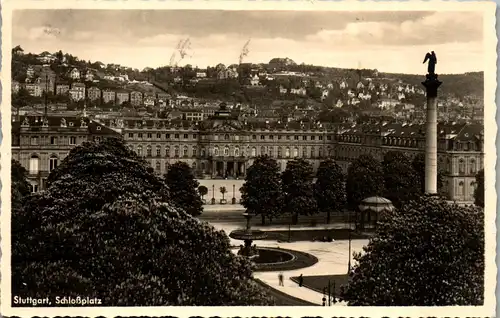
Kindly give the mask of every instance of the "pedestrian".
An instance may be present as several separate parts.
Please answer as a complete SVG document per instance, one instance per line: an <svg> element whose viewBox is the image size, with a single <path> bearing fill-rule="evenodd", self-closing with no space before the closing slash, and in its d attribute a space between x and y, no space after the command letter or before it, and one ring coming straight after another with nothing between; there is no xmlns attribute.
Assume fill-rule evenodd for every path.
<svg viewBox="0 0 500 318"><path fill-rule="evenodd" d="M299 287L302 287L303 283L303 275L302 273L299 277Z"/></svg>
<svg viewBox="0 0 500 318"><path fill-rule="evenodd" d="M283 273L280 272L278 276L279 280L279 286L284 286L284 280Z"/></svg>

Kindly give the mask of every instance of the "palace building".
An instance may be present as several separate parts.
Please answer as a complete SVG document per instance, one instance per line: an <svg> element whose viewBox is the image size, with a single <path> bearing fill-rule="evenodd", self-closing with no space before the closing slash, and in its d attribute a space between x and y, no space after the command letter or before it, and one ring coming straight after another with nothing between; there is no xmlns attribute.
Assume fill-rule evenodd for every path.
<svg viewBox="0 0 500 318"><path fill-rule="evenodd" d="M425 129L424 125L400 124L380 122L375 124L346 124L283 122L250 122L232 115L223 104L215 114L206 120L196 121L151 118L147 119L109 119L97 121L88 121L85 131L81 130L79 122L75 123L75 131L60 127L61 118L54 120L53 136L42 132L41 127L18 124L15 134L19 135L15 144L13 139L13 157L29 170L35 172L33 158L39 157L39 165L45 170L37 182L49 173L52 168L50 158L55 155L60 161L78 141L103 137L98 132L110 135L120 133L132 150L148 161L157 173L166 174L169 165L181 160L189 164L198 178L242 178L255 157L266 154L276 159L281 169L285 169L288 161L298 157L308 160L316 170L323 159L332 158L347 172L348 165L362 154L370 154L381 161L385 152L393 150L405 152L412 157L425 151ZM473 201L476 173L483 168L483 126L475 124L439 124L438 129L438 165L445 173L445 188L449 199L465 203ZM43 144L32 144L31 137L45 135ZM57 147L48 140L49 135L62 141ZM80 137L72 143L67 139Z"/></svg>

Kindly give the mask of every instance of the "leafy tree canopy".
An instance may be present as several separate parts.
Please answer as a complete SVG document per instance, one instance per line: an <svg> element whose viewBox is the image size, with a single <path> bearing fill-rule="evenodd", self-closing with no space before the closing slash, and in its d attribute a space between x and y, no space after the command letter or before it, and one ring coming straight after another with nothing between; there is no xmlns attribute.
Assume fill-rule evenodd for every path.
<svg viewBox="0 0 500 318"><path fill-rule="evenodd" d="M350 206L354 208L364 199L371 196L382 195L384 194L384 183L383 168L380 162L379 162L370 155L361 155L349 166L346 183L347 199Z"/></svg>
<svg viewBox="0 0 500 318"><path fill-rule="evenodd" d="M113 139L98 143L86 143L73 149L62 163L49 177L49 187L43 193L30 197L23 210L12 214L12 293L24 297L43 297L60 295L101 298L105 306L166 305L267 305L268 300L252 280L251 265L247 260L233 254L230 250L229 240L225 234L168 203L169 197L165 182L153 173L152 169L120 140Z"/></svg>
<svg viewBox="0 0 500 318"><path fill-rule="evenodd" d="M203 203L197 191L199 183L195 178L191 168L186 162L177 162L170 166L165 178L171 194L172 202L189 214L193 216L197 216L201 214L203 210Z"/></svg>
<svg viewBox="0 0 500 318"><path fill-rule="evenodd" d="M261 215L262 223L265 224L266 217L271 220L282 212L282 199L281 178L277 161L266 155L257 157L252 165L247 169L247 173L245 177L245 182L241 189L242 197L242 205L247 209L248 213L256 215Z"/></svg>
<svg viewBox="0 0 500 318"><path fill-rule="evenodd" d="M358 263L354 268L348 285L342 288L342 296L351 306L436 306L459 305L482 305L484 298L484 210L476 207L461 207L449 204L445 200L424 196L405 205L401 209L388 213L379 225L375 236L364 249L364 253L356 255L355 259Z"/></svg>
<svg viewBox="0 0 500 318"><path fill-rule="evenodd" d="M313 174L313 169L310 163L301 158L299 159L295 159L288 162L285 170L282 174L282 179L283 189L285 196L285 209L292 214L294 218L293 223L296 224L299 214L306 215L311 215L318 212L312 183L314 175Z"/></svg>
<svg viewBox="0 0 500 318"><path fill-rule="evenodd" d="M419 193L421 188L420 183L419 185L420 180L415 170L413 169L411 160L405 153L397 151L389 151L384 155L384 159L382 163L384 173L385 197L391 200L395 206L399 206L400 204L409 200Z"/></svg>
<svg viewBox="0 0 500 318"><path fill-rule="evenodd" d="M324 211L328 212L327 221L328 223L330 219L330 212L339 210L344 207L346 201L345 180L341 167L332 160L328 159L320 163L316 176L317 178L314 185L315 191L315 197L320 211Z"/></svg>
<svg viewBox="0 0 500 318"><path fill-rule="evenodd" d="M26 197L30 195L31 191L31 186L26 177L27 173L26 169L16 160L12 159L11 162L11 204L13 209L18 209L22 207L23 202Z"/></svg>

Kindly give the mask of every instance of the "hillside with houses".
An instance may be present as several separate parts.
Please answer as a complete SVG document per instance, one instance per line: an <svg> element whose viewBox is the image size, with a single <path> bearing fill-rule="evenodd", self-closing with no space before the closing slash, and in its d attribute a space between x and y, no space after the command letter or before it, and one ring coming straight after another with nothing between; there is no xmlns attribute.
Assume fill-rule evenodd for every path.
<svg viewBox="0 0 500 318"><path fill-rule="evenodd" d="M382 73L376 70L359 69L345 69L299 64L288 58L273 58L266 64L241 63L228 65L220 64L203 68L190 65L147 68L140 70L116 64L81 60L69 53L57 52L26 53L18 46L12 50L12 103L15 108L46 104L57 110L76 110L85 108L106 111L129 111L144 115L164 116L180 108L194 110L202 108L213 108L223 101L243 115L265 120L280 120L286 117L295 120L343 121L347 118L366 116L386 116L405 121L420 121L424 117L425 93L421 84L422 76L416 75ZM456 75L441 75L440 79L444 82L438 106L441 120L451 121L470 120L481 120L483 116L483 73L468 73Z"/></svg>

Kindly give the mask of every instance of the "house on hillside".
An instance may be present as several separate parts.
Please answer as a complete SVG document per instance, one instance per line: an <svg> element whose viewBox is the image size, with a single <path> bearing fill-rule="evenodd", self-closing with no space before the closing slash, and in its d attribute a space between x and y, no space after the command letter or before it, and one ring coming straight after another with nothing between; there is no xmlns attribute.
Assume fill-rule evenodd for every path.
<svg viewBox="0 0 500 318"><path fill-rule="evenodd" d="M106 89L102 91L103 104L104 103L108 103L113 102L114 104L116 95L114 91L107 89Z"/></svg>
<svg viewBox="0 0 500 318"><path fill-rule="evenodd" d="M99 88L95 87L90 87L88 90L88 98L93 101L99 100L101 97L101 90Z"/></svg>
<svg viewBox="0 0 500 318"><path fill-rule="evenodd" d="M27 83L25 86L25 88L31 96L40 97L42 96L42 90L39 83Z"/></svg>
<svg viewBox="0 0 500 318"><path fill-rule="evenodd" d="M259 75L254 75L254 76L250 78L250 85L253 86L258 86L260 82L260 80L258 76Z"/></svg>
<svg viewBox="0 0 500 318"><path fill-rule="evenodd" d="M81 78L81 73L77 68L73 68L69 73L69 77L72 79L77 80Z"/></svg>
<svg viewBox="0 0 500 318"><path fill-rule="evenodd" d="M71 89L69 90L70 98L75 101L79 101L84 99L85 97L85 84L81 83L73 83Z"/></svg>
<svg viewBox="0 0 500 318"><path fill-rule="evenodd" d="M207 73L205 72L197 72L196 75L197 78L205 78L207 77Z"/></svg>
<svg viewBox="0 0 500 318"><path fill-rule="evenodd" d="M45 51L46 52L43 52L37 56L37 60L41 62L42 63L53 63L57 58L50 53Z"/></svg>
<svg viewBox="0 0 500 318"><path fill-rule="evenodd" d="M70 86L66 84L57 84L56 87L56 94L59 95L64 95L68 94L69 90L70 90Z"/></svg>
<svg viewBox="0 0 500 318"><path fill-rule="evenodd" d="M29 79L33 78L35 74L35 68L31 65L30 64L27 68L26 73L26 77Z"/></svg>
<svg viewBox="0 0 500 318"><path fill-rule="evenodd" d="M121 105L125 102L126 102L130 101L130 97L129 92L123 90L116 92L116 97L117 105Z"/></svg>
<svg viewBox="0 0 500 318"><path fill-rule="evenodd" d="M302 87L298 88L291 88L290 93L293 94L298 95L305 96L307 93L306 89Z"/></svg>
<svg viewBox="0 0 500 318"><path fill-rule="evenodd" d="M137 106L138 106L142 105L143 101L143 96L142 92L138 91L132 91L130 94L130 101L132 105Z"/></svg>
<svg viewBox="0 0 500 318"><path fill-rule="evenodd" d="M20 83L17 81L12 81L11 84L11 89L12 93L18 93L21 87Z"/></svg>

